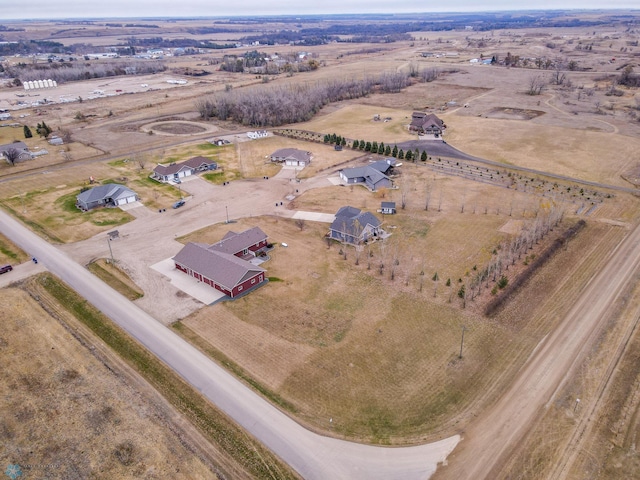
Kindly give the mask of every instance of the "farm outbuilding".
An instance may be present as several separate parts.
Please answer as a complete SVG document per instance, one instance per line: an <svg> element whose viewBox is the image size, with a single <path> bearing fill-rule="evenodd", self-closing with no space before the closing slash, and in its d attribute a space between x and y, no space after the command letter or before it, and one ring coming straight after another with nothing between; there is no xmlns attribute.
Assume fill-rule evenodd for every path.
<svg viewBox="0 0 640 480"><path fill-rule="evenodd" d="M381 202L381 208L380 213L385 214L395 214L396 212L396 203L394 202Z"/></svg>
<svg viewBox="0 0 640 480"><path fill-rule="evenodd" d="M173 259L177 269L216 289L233 298L261 285L266 282L266 270L250 261L260 254L267 246L267 236L258 226L240 233L228 232L221 241L211 245L199 243L188 243Z"/></svg>

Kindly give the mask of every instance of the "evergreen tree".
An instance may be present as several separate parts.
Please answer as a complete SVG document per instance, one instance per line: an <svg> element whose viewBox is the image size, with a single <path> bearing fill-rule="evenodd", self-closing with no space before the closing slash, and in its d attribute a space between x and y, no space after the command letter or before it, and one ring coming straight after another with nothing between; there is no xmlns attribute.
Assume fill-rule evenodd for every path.
<svg viewBox="0 0 640 480"><path fill-rule="evenodd" d="M379 146L378 147L378 153L382 155L383 155L385 151L385 147L384 142L380 142Z"/></svg>
<svg viewBox="0 0 640 480"><path fill-rule="evenodd" d="M384 151L384 155L386 156L390 156L391 154L391 148L390 146L386 146Z"/></svg>
<svg viewBox="0 0 640 480"><path fill-rule="evenodd" d="M427 159L427 153L426 151L422 151L421 158L420 156L421 161L425 162Z"/></svg>
<svg viewBox="0 0 640 480"><path fill-rule="evenodd" d="M373 141L371 147L371 152L373 153L377 153L378 151L378 146L377 142Z"/></svg>
<svg viewBox="0 0 640 480"><path fill-rule="evenodd" d="M345 138L344 137L341 139L341 143L339 143L343 146L346 146L347 143Z"/></svg>
<svg viewBox="0 0 640 480"><path fill-rule="evenodd" d="M24 125L23 129L24 133L24 137L27 138L32 138L32 133L30 129L27 125Z"/></svg>
<svg viewBox="0 0 640 480"><path fill-rule="evenodd" d="M411 150L408 150L405 157L407 161L411 161L413 157L413 154Z"/></svg>
<svg viewBox="0 0 640 480"><path fill-rule="evenodd" d="M394 145L393 149L391 153L391 155L395 158L399 157L398 156L398 150L397 146Z"/></svg>
<svg viewBox="0 0 640 480"><path fill-rule="evenodd" d="M370 152L372 148L371 142L366 142L365 148L364 150L368 152Z"/></svg>
<svg viewBox="0 0 640 480"><path fill-rule="evenodd" d="M324 137L324 143L329 143L330 141L330 136L329 134L325 134Z"/></svg>
<svg viewBox="0 0 640 480"><path fill-rule="evenodd" d="M398 159L403 159L404 157L404 153L403 149L400 149L397 156Z"/></svg>
<svg viewBox="0 0 640 480"><path fill-rule="evenodd" d="M366 142L363 140L361 140L360 143L360 150L364 150L365 148Z"/></svg>
<svg viewBox="0 0 640 480"><path fill-rule="evenodd" d="M358 140L354 140L352 146L353 149L358 149L359 147L359 142Z"/></svg>
<svg viewBox="0 0 640 480"><path fill-rule="evenodd" d="M419 150L416 148L413 153L413 159L416 163L419 158Z"/></svg>

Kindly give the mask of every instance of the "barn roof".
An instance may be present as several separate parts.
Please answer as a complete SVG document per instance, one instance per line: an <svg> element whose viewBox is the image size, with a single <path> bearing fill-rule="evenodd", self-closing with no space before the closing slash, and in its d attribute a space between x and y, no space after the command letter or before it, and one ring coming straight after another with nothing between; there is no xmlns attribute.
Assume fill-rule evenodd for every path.
<svg viewBox="0 0 640 480"><path fill-rule="evenodd" d="M240 233L236 233L231 231L224 236L222 240L210 246L209 249L230 254L234 254L242 251L258 243L267 239L267 235L258 227L254 227Z"/></svg>
<svg viewBox="0 0 640 480"><path fill-rule="evenodd" d="M194 271L210 279L229 290L261 272L267 272L263 268L259 267L230 254L221 251L213 250L204 244L196 243L188 243L183 248L173 259L177 263Z"/></svg>

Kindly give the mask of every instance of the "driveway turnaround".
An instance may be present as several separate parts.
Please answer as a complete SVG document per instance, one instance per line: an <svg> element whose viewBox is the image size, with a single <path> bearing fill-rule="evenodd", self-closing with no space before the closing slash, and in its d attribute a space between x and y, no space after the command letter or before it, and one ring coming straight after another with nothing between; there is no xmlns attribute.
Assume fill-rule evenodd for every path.
<svg viewBox="0 0 640 480"><path fill-rule="evenodd" d="M419 446L395 448L368 446L322 436L305 429L243 384L179 336L104 283L65 254L33 233L4 212L0 210L0 231L17 245L44 264L47 269L57 276L140 342L161 360L171 367L196 389L282 459L307 480L341 479L360 480L425 480L435 472L438 463L443 462L459 441L458 435L433 443Z"/></svg>

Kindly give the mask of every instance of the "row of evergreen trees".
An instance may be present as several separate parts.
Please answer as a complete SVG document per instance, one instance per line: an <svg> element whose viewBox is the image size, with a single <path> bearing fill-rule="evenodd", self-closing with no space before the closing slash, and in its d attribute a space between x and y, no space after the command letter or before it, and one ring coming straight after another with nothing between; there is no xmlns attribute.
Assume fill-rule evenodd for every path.
<svg viewBox="0 0 640 480"><path fill-rule="evenodd" d="M420 151L418 149L405 151L395 145L385 145L384 142L373 142L362 140L354 140L351 144L352 149L383 155L415 162L419 159L424 162L429 158L426 150ZM324 143L345 146L347 146L347 139L334 133L332 134L326 134L324 137Z"/></svg>

